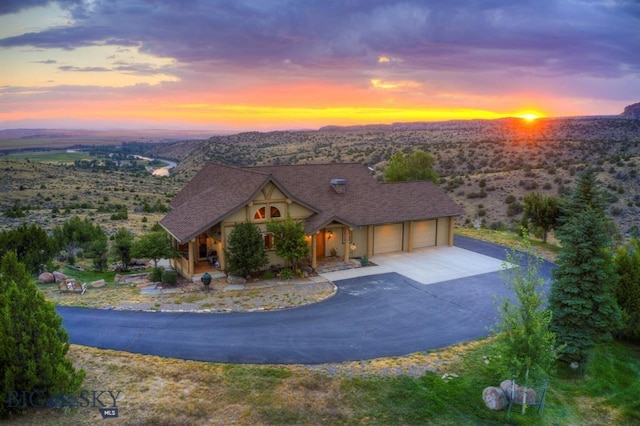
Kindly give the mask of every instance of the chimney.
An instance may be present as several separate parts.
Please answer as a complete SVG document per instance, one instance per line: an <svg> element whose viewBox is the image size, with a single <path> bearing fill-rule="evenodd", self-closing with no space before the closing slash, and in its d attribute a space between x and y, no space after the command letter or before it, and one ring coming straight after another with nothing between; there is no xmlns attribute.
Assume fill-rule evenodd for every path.
<svg viewBox="0 0 640 426"><path fill-rule="evenodd" d="M337 193L342 194L346 192L346 188L347 180L343 178L332 178L330 182L332 187L336 192Z"/></svg>

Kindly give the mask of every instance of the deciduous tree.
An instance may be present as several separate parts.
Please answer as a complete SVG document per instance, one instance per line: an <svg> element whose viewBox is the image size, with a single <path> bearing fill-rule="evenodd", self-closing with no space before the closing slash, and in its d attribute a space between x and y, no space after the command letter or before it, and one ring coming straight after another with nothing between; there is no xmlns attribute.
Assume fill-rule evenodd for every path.
<svg viewBox="0 0 640 426"><path fill-rule="evenodd" d="M141 235L134 243L132 249L132 256L139 257L149 258L153 260L155 269L157 269L157 263L162 258L174 258L177 254L176 250L172 247L171 242L166 232L162 231L156 231Z"/></svg>
<svg viewBox="0 0 640 426"><path fill-rule="evenodd" d="M285 220L279 221L270 221L267 225L267 230L275 235L275 250L277 254L290 264L295 272L298 268L299 262L309 255L310 248L305 238L304 226L302 222L296 221L289 216Z"/></svg>
<svg viewBox="0 0 640 426"><path fill-rule="evenodd" d="M548 232L555 228L560 214L559 200L551 196L546 196L537 192L533 192L526 195L523 200L524 208L522 221L524 226L532 225L542 231L543 242L547 242Z"/></svg>
<svg viewBox="0 0 640 426"><path fill-rule="evenodd" d="M421 180L430 180L435 183L438 178L438 174L433 169L435 158L429 153L422 151L416 151L410 154L404 154L400 152L395 153L391 158L384 172L384 181L389 182Z"/></svg>
<svg viewBox="0 0 640 426"><path fill-rule="evenodd" d="M111 248L112 255L118 258L122 264L122 266L125 271L128 270L129 265L131 260L131 253L134 240L134 236L130 231L125 228L121 228L113 235L113 244Z"/></svg>

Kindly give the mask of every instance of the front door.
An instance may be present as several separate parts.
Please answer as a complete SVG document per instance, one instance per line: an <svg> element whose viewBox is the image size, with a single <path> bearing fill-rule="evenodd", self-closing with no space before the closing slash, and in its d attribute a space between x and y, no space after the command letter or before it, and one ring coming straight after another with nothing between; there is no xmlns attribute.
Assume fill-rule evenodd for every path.
<svg viewBox="0 0 640 426"><path fill-rule="evenodd" d="M325 230L323 229L316 234L316 254L317 258L324 258L325 256Z"/></svg>

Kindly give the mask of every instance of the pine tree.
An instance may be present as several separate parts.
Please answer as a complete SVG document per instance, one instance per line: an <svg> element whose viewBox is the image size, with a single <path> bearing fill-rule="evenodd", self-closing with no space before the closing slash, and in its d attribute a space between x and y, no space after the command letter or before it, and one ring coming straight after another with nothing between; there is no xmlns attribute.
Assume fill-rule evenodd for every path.
<svg viewBox="0 0 640 426"><path fill-rule="evenodd" d="M243 222L235 225L230 233L224 248L224 252L226 264L226 271L231 274L244 277L248 276L254 271L266 265L268 261L264 244L264 241L259 228L254 223L248 222Z"/></svg>
<svg viewBox="0 0 640 426"><path fill-rule="evenodd" d="M27 272L23 264L19 263L16 253L10 252L3 256L0 267L0 389L3 398L15 392L38 392L43 399L62 393L72 393L78 391L84 377L84 370L76 371L71 361L65 357L69 348L68 335L62 326L62 319L56 314L53 304L47 302ZM1 404L0 409L0 418L19 408ZM40 404L44 401L31 401L35 404Z"/></svg>
<svg viewBox="0 0 640 426"><path fill-rule="evenodd" d="M611 241L609 229L609 221L605 214L604 204L597 186L595 173L590 169L586 169L578 178L577 186L563 208L562 225L556 233L563 246L556 260L557 266L553 272L553 281L550 298L550 305L553 312L552 329L556 334L557 341L561 346L561 358L567 361L583 363L588 359L589 352L596 343L610 338L612 332L620 326L620 312L614 296L615 272L609 248Z"/></svg>

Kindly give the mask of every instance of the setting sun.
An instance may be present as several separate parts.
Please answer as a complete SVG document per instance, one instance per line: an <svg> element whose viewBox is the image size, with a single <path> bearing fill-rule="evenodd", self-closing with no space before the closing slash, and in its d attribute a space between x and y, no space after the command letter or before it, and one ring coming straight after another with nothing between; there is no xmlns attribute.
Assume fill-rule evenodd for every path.
<svg viewBox="0 0 640 426"><path fill-rule="evenodd" d="M541 117L539 114L535 113L527 112L528 113L523 113L516 116L529 122L531 122Z"/></svg>

